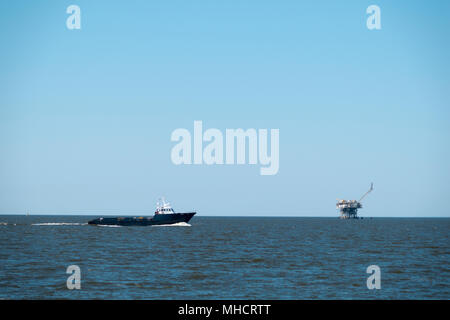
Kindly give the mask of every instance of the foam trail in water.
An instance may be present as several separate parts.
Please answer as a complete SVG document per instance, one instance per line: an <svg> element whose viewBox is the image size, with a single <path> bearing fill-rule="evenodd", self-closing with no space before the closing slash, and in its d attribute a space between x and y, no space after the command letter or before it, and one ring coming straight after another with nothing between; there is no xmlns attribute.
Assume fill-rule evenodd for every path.
<svg viewBox="0 0 450 320"><path fill-rule="evenodd" d="M87 225L87 223L66 223L63 222L59 223L36 223L31 225L40 226L53 226L70 225Z"/></svg>
<svg viewBox="0 0 450 320"><path fill-rule="evenodd" d="M190 227L191 225L185 222L181 222L177 223L171 224L153 225L153 227L171 226L175 226Z"/></svg>
<svg viewBox="0 0 450 320"><path fill-rule="evenodd" d="M104 227L112 227L110 228L122 227L119 225L99 225L101 224L95 226Z"/></svg>

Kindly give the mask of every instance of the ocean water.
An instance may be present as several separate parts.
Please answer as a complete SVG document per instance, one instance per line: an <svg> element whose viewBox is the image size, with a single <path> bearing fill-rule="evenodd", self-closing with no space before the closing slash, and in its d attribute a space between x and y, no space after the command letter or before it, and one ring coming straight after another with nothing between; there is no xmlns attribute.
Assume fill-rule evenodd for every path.
<svg viewBox="0 0 450 320"><path fill-rule="evenodd" d="M450 219L442 218L379 218L356 220L340 220L336 218L216 217L195 217L186 226L148 227L100 227L85 224L92 216L0 216L0 299L450 299L449 241ZM68 265L78 265L81 270L81 290L69 290L66 285ZM365 272L369 265L379 265L381 272L381 290L368 290L366 283L369 274Z"/></svg>

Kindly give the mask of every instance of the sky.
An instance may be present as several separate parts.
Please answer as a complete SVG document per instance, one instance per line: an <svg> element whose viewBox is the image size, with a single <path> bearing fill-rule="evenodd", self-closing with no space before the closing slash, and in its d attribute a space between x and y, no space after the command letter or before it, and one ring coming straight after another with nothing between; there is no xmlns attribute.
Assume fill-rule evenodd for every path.
<svg viewBox="0 0 450 320"><path fill-rule="evenodd" d="M197 211L199 216L337 216L336 199L358 199L374 182L374 191L364 199L360 215L367 217L450 217L447 199L450 194L450 125L450 1L324 1L250 1L171 0L163 1L62 1L17 1L0 2L0 214L25 214L141 215L154 213L156 200L164 195L177 211ZM178 128L187 128L192 134L194 120L202 120L204 129L280 129L279 173L269 176L259 175L260 165L174 165L171 160L171 133ZM381 8L381 30L368 30L366 8L373 3ZM81 29L68 30L66 8L73 3L81 8Z"/></svg>

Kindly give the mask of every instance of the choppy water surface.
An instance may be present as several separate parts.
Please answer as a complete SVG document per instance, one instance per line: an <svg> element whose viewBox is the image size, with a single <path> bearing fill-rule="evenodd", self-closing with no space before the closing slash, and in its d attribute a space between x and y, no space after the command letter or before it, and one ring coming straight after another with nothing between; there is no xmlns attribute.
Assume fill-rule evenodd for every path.
<svg viewBox="0 0 450 320"><path fill-rule="evenodd" d="M0 216L0 299L93 299L358 299L450 299L449 242L450 219L432 219L380 218L342 221L336 218L259 218L229 217L194 217L188 226L166 227L99 227L85 224L92 217L80 216ZM370 265L378 265L381 269L381 290L368 290L366 268ZM74 264L81 268L81 290L68 290L66 268Z"/></svg>

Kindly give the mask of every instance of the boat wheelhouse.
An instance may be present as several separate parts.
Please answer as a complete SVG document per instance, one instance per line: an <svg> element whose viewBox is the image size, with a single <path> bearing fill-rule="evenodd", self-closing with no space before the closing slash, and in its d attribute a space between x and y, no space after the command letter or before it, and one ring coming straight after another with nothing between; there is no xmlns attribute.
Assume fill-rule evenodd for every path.
<svg viewBox="0 0 450 320"><path fill-rule="evenodd" d="M167 202L166 203L165 198L161 198L157 203L155 214L175 214L175 213L169 202Z"/></svg>

